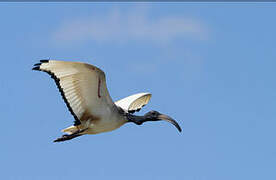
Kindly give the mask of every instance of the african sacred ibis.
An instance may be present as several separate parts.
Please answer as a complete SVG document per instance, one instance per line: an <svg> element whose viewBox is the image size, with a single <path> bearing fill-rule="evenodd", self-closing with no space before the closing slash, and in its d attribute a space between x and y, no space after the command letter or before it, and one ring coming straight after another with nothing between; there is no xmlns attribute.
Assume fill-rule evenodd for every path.
<svg viewBox="0 0 276 180"><path fill-rule="evenodd" d="M51 75L51 76L55 81L58 88L68 108L75 120L74 125L61 131L67 133L53 142L65 141L86 134L95 134L114 130L128 122L132 122L138 125L140 125L147 121L155 121L164 120L172 123L181 133L181 129L177 122L168 116L155 111L151 111L142 116L133 115L134 111L139 111L142 107L148 103L151 97L151 93L138 93L120 100L114 103L111 98L107 89L105 74L102 70L92 65L84 63L52 60L40 60L40 62L34 65L33 70L43 71Z"/></svg>

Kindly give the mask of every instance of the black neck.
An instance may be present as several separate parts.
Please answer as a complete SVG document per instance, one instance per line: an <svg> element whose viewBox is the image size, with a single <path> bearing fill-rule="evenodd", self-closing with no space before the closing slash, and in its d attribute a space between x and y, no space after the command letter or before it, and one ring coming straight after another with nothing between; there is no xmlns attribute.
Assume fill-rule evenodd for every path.
<svg viewBox="0 0 276 180"><path fill-rule="evenodd" d="M128 113L127 112L126 116L128 120L128 122L132 122L138 125L140 125L148 120L146 118L145 116L138 116Z"/></svg>

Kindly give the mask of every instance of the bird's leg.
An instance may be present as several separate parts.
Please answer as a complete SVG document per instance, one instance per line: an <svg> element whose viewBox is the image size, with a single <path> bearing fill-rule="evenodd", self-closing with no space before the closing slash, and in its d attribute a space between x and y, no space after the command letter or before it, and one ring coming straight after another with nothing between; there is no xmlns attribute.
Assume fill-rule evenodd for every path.
<svg viewBox="0 0 276 180"><path fill-rule="evenodd" d="M63 137L58 138L55 140L53 141L56 142L60 142L68 140L70 140L76 137L81 136L81 134L71 134L69 135L65 134L63 135L61 136Z"/></svg>
<svg viewBox="0 0 276 180"><path fill-rule="evenodd" d="M79 136L83 135L84 134L79 134L85 131L86 129L83 130L79 130L76 132L72 134L65 134L61 136L63 137L58 138L55 140L53 141L56 142L60 142L68 140L70 140Z"/></svg>

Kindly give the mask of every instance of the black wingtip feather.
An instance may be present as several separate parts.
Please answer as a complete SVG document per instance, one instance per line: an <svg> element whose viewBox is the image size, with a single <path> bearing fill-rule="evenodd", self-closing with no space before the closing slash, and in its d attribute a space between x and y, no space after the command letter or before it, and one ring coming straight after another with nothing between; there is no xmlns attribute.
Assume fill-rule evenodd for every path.
<svg viewBox="0 0 276 180"><path fill-rule="evenodd" d="M38 66L34 67L33 66L32 70L36 70L39 71L40 69L40 67Z"/></svg>
<svg viewBox="0 0 276 180"><path fill-rule="evenodd" d="M35 64L33 65L35 66L39 66L43 63L37 63Z"/></svg>
<svg viewBox="0 0 276 180"><path fill-rule="evenodd" d="M40 60L41 63L48 63L49 61L49 59L45 60L47 59Z"/></svg>
<svg viewBox="0 0 276 180"><path fill-rule="evenodd" d="M133 110L128 110L128 113L134 114L132 113L138 112L142 109L140 107L139 109ZM143 104L142 108L144 106Z"/></svg>
<svg viewBox="0 0 276 180"><path fill-rule="evenodd" d="M34 64L34 68L33 66L32 70L36 70L40 71L40 67L42 63L47 63L50 61L48 60L40 60L40 63L38 63Z"/></svg>

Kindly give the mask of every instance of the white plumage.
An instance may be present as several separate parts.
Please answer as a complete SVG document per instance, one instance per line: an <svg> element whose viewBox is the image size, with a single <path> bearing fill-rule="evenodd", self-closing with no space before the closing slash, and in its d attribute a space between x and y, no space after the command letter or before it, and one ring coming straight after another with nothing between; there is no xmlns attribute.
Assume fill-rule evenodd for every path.
<svg viewBox="0 0 276 180"><path fill-rule="evenodd" d="M144 106L148 103L151 97L151 94L149 93L137 93L139 94L135 94L122 99L115 102L116 105L120 107L126 111L138 111Z"/></svg>
<svg viewBox="0 0 276 180"><path fill-rule="evenodd" d="M40 60L42 61L34 66L33 70L45 71L53 77L69 110L75 119L74 125L62 130L70 135L65 135L55 141L62 141L71 139L84 134L95 134L110 131L118 128L129 121L127 114L139 111L142 107L148 103L151 97L151 93L140 93L129 96L114 103L109 94L106 84L105 74L101 69L89 64L78 62L74 62L50 60Z"/></svg>

